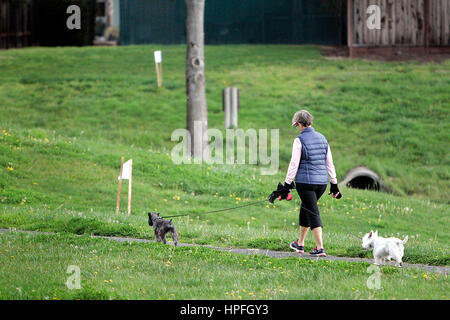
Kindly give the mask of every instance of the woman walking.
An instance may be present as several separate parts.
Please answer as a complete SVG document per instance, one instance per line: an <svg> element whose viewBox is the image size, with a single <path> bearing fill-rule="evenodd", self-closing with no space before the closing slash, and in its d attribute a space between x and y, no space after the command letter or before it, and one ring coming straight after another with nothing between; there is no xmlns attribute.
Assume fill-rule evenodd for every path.
<svg viewBox="0 0 450 320"><path fill-rule="evenodd" d="M282 198L286 198L288 192L295 187L302 201L299 217L300 233L299 238L290 244L290 248L300 253L304 253L304 243L307 233L311 229L316 245L317 246L309 253L316 256L325 257L326 255L322 239L322 231L323 225L321 219L317 202L325 191L328 183L328 175L330 178L330 193L336 199L343 197L338 188L335 169L330 148L326 139L322 134L316 131L312 126L313 117L307 110L300 110L294 114L292 121L292 125L298 128L301 133L294 141L291 160L286 176ZM293 182L295 179L295 186Z"/></svg>

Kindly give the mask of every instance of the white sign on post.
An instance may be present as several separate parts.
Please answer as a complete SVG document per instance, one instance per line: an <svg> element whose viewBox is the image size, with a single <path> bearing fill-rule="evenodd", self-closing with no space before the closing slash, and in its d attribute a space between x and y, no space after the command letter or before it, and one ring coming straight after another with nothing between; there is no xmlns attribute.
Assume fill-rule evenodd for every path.
<svg viewBox="0 0 450 320"><path fill-rule="evenodd" d="M131 175L131 159L129 160L123 164L122 179L123 180L129 180ZM119 175L118 180L120 180L120 176Z"/></svg>
<svg viewBox="0 0 450 320"><path fill-rule="evenodd" d="M161 51L154 51L155 64L156 63L161 63L162 61L162 55Z"/></svg>
<svg viewBox="0 0 450 320"><path fill-rule="evenodd" d="M162 86L163 79L162 72L162 53L159 49L158 51L154 51L155 64L157 76L158 89L159 88Z"/></svg>
<svg viewBox="0 0 450 320"><path fill-rule="evenodd" d="M120 201L120 197L122 180L127 180L129 181L128 186L128 215L130 215L131 211L131 203L132 181L132 159L129 160L125 163L123 163L123 158L125 157L122 157L121 162L121 169L120 174L118 178L119 182L117 200L116 209L116 213L120 212L119 211Z"/></svg>

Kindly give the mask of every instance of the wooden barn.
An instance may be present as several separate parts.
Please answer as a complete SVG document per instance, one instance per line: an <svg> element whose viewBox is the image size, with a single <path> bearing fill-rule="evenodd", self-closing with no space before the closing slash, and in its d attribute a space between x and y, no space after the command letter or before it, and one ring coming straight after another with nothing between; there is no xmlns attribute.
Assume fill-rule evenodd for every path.
<svg viewBox="0 0 450 320"><path fill-rule="evenodd" d="M347 45L350 57L363 56L371 53L388 55L403 52L411 54L442 53L450 53L450 0L250 0L207 0L205 8L205 44L260 43ZM0 48L23 47L31 45L53 46L74 45L92 45L96 31L100 35L106 34L105 30L95 30L97 22L105 20L105 26L112 25L107 23L106 10L99 15L98 5L105 4L107 0L0 0ZM108 3L114 3L114 23L121 45L156 43L163 44L185 44L185 28L186 10L184 0L109 0ZM67 17L66 9L69 4L78 4L82 9L82 20L83 30L75 31L64 28ZM366 23L371 14L367 8L375 4L380 10L380 29L370 29Z"/></svg>
<svg viewBox="0 0 450 320"><path fill-rule="evenodd" d="M14 1L8 0L0 0L0 48L20 47L24 47L36 44L34 40L35 39L32 31L34 24L33 5L32 0L18 0Z"/></svg>
<svg viewBox="0 0 450 320"><path fill-rule="evenodd" d="M38 45L43 46L76 46L91 45L94 37L96 0L0 0L0 49L19 48ZM66 26L67 15L67 7L73 4L78 5L81 9L82 30L69 30Z"/></svg>
<svg viewBox="0 0 450 320"><path fill-rule="evenodd" d="M347 40L350 57L367 55L371 53L384 54L394 54L398 52L415 53L450 53L450 0L347 0ZM377 5L380 9L381 29L368 29L367 20L370 15L367 10L370 5Z"/></svg>

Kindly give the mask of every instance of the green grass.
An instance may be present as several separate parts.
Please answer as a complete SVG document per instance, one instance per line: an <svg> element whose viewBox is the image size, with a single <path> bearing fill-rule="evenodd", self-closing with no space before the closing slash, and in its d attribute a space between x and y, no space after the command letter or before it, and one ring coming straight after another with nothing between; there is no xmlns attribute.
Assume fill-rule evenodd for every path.
<svg viewBox="0 0 450 320"><path fill-rule="evenodd" d="M289 125L293 112L306 107L315 117L314 127L326 136L331 146L339 180L354 166L365 165L377 172L393 191L389 194L343 188L344 199L336 200L324 195L319 203L324 224L324 242L328 254L355 257L372 257L349 232L362 235L372 229L384 236L409 236L403 261L436 265L449 265L449 211L448 192L450 185L449 133L450 62L419 64L415 62L390 63L359 60L330 61L323 58L315 46L242 46L206 46L206 70L209 128L219 128L224 134L221 90L226 86L240 87L239 126L244 129L275 128L280 130L280 170L273 176L260 175L260 165L175 165L169 155L177 142L170 142L171 131L185 127L185 46L136 46L109 48L33 48L0 52L0 227L81 234L115 235L154 238L146 220L146 211L155 210L164 215L192 213L190 217L174 218L182 242L213 245L288 250L288 244L298 236L298 196L291 202L278 202L207 215L201 212L240 205L263 199L283 180L290 158L292 142L298 132ZM127 182L123 186L121 215L114 214L120 156L133 159L133 192L132 215L125 215ZM151 57L154 49L162 49L164 57L164 88L157 89ZM183 288L183 295L197 296L187 288ZM320 272L319 262L309 267ZM309 236L306 248L315 246ZM229 269L239 273L236 264ZM119 297L134 297L124 292ZM316 292L307 297L321 297ZM87 290L86 297L96 292Z"/></svg>
<svg viewBox="0 0 450 320"><path fill-rule="evenodd" d="M78 237L69 234L51 235L37 235L10 233L0 236L0 299L211 299L398 299L447 299L449 287L447 276L411 269L400 269L386 266L379 269L380 288L376 291L367 287L367 280L374 272L369 270L370 263L351 263L339 261L314 261L306 259L290 258L278 259L255 255L248 256L216 251L211 249L167 246L157 243L121 243L104 239L93 239L86 236ZM80 267L81 289L68 289L65 284L71 274L66 272L70 264Z"/></svg>
<svg viewBox="0 0 450 320"><path fill-rule="evenodd" d="M343 193L347 196L338 202L330 198L325 198L319 202L324 226L324 242L329 255L372 258L372 254L362 249L359 241L351 233L361 236L370 230L378 230L381 236L410 237L405 249L404 262L437 265L448 265L450 255L448 246L449 234L445 226L448 225L448 217L442 214L445 207L419 200L414 201L402 198L394 198L388 195L347 189ZM162 212L170 213L187 212L186 206L191 207L197 206L191 211L200 213L185 217L174 218L181 242L250 248L260 248L287 251L290 242L298 237L298 199L293 203L275 203L267 208L265 204L225 212L202 215L201 211L244 204L251 200L238 201L228 195L213 197L187 195L179 191L180 201L169 198L164 203ZM113 208L108 211L88 210L83 211L64 208L56 203L43 208L36 208L31 205L4 206L0 214L0 228L12 227L28 230L68 232L78 234L92 234L108 236L117 235L153 239L153 232L147 223L147 216L145 212L129 215L123 214L115 215ZM306 242L308 248L315 247L311 235Z"/></svg>
<svg viewBox="0 0 450 320"><path fill-rule="evenodd" d="M206 71L209 124L211 128L223 128L221 90L226 86L234 85L241 89L241 104L239 123L241 128L280 128L280 161L284 169L287 165L296 131L289 125L292 114L300 108L308 108L316 118L315 127L327 137L332 148L339 177L342 178L347 170L356 165L367 165L376 171L397 194L446 201L449 185L449 133L448 108L450 79L448 75L450 62L422 64L411 62L387 63L361 60L331 61L323 59L314 46L207 46L206 51ZM173 129L185 127L185 46L132 46L114 48L39 48L5 51L0 54L0 65L2 69L0 92L2 112L1 126L6 129L27 129L38 135L83 139L100 144L107 150L114 146L125 152L123 145L145 150L170 150L175 144L169 140ZM162 48L164 55L164 88L157 91L151 53L155 48ZM9 159L2 159L3 168Z"/></svg>

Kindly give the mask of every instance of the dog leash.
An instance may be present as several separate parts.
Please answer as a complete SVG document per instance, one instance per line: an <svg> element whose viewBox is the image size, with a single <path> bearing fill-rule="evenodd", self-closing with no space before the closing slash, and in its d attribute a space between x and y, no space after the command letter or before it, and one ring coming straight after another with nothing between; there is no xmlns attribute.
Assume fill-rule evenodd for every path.
<svg viewBox="0 0 450 320"><path fill-rule="evenodd" d="M232 210L240 208L254 205L267 201L267 199L263 199L265 200L262 200L243 205L232 207L221 209L206 212L198 213L188 213L184 214L160 217L164 219L179 217L191 215L207 214ZM343 231L347 233L360 240L363 239L353 233L348 231L343 228L341 228ZM313 214L315 214L315 213L306 208L302 206L301 207L301 208Z"/></svg>
<svg viewBox="0 0 450 320"><path fill-rule="evenodd" d="M348 231L343 228L340 229L347 233L360 240L362 240L362 238L358 236L353 233Z"/></svg>
<svg viewBox="0 0 450 320"><path fill-rule="evenodd" d="M267 201L266 199L264 200L262 200L258 201L243 205L232 207L221 209L206 212L196 213L189 213L177 215L167 216L161 218L169 218L185 216L192 215L207 214L212 213L225 211L232 210L244 207L250 206L261 203Z"/></svg>

